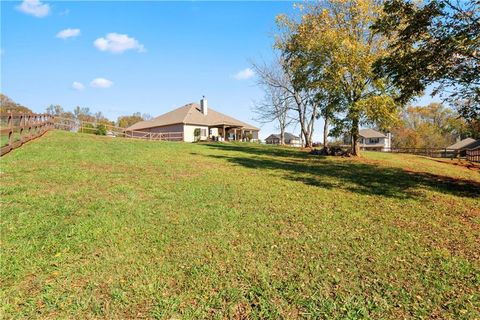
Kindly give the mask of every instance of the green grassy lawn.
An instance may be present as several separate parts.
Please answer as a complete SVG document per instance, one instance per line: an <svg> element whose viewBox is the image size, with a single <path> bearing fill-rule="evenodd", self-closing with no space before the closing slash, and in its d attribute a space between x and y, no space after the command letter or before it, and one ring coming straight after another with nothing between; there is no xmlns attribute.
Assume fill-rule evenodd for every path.
<svg viewBox="0 0 480 320"><path fill-rule="evenodd" d="M249 144L195 144L137 141L55 131L29 143L1 158L1 249L0 318L156 318L160 319L285 318L399 319L406 318L480 319L480 172L476 170L416 156L366 152L361 159L314 157L298 150Z"/></svg>

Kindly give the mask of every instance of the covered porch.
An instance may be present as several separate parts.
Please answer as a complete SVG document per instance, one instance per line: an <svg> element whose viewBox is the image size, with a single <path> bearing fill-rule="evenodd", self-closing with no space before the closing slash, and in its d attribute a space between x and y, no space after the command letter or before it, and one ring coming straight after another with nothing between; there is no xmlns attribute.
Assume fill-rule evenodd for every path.
<svg viewBox="0 0 480 320"><path fill-rule="evenodd" d="M211 129L216 129L218 133L216 137L220 137L222 141L248 141L248 137L251 133L252 137L252 140L254 140L255 130L245 128L241 126L228 124L219 124L215 125L209 126L209 132L214 131ZM215 139L215 134L211 134L211 138Z"/></svg>

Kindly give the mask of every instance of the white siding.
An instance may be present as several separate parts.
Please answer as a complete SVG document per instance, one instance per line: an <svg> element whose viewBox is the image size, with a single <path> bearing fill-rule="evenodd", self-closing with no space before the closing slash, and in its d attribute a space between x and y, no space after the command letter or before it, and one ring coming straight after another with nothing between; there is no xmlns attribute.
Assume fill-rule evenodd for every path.
<svg viewBox="0 0 480 320"><path fill-rule="evenodd" d="M201 133L205 132L205 136L201 136L201 140L203 140L207 139L208 131L208 126L196 125L184 125L184 141L187 142L194 142L195 140L194 131L196 128L203 129Z"/></svg>

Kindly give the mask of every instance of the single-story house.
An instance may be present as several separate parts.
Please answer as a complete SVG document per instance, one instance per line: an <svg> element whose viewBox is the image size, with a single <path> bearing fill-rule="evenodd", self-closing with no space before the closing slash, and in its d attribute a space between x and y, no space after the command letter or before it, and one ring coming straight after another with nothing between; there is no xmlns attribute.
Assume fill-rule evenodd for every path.
<svg viewBox="0 0 480 320"><path fill-rule="evenodd" d="M301 147L301 138L290 133L285 132L284 135L284 144L297 147ZM265 139L266 144L280 144L280 134L272 134L269 136Z"/></svg>
<svg viewBox="0 0 480 320"><path fill-rule="evenodd" d="M469 149L474 148L480 146L480 140L476 140L472 138L465 138L465 139L458 141L455 143L445 148L448 150L454 150Z"/></svg>
<svg viewBox="0 0 480 320"><path fill-rule="evenodd" d="M455 143L445 148L448 153L448 151L452 152L455 156L459 155L461 156L465 156L466 154L466 150L480 147L480 139L476 140L472 138L465 138L465 139L458 141Z"/></svg>
<svg viewBox="0 0 480 320"><path fill-rule="evenodd" d="M391 151L391 133L384 134L380 132L373 129L359 129L360 143L360 150L379 151ZM351 136L347 135L344 139L344 144L351 144Z"/></svg>
<svg viewBox="0 0 480 320"><path fill-rule="evenodd" d="M259 128L236 119L209 108L206 98L202 98L199 104L195 103L191 103L149 120L136 123L125 130L127 135L137 136L141 136L147 133L161 133L165 140L176 140L188 142L193 142L198 139L202 140L206 140L210 139L222 141L245 141L249 140L254 141L258 140ZM195 137L195 129L199 129L200 137Z"/></svg>

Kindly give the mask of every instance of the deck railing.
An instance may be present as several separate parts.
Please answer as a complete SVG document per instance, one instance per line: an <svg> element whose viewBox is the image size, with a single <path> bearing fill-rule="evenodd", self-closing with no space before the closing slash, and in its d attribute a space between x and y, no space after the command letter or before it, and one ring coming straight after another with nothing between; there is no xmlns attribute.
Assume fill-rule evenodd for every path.
<svg viewBox="0 0 480 320"><path fill-rule="evenodd" d="M12 113L0 113L0 157L12 150L19 147L27 142L43 135L47 131L53 128L53 117L47 114L34 114Z"/></svg>

